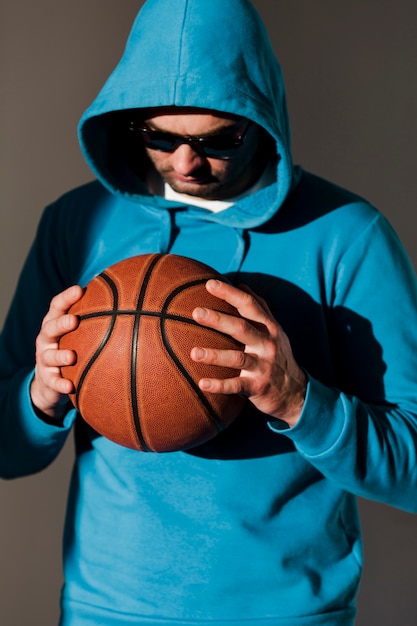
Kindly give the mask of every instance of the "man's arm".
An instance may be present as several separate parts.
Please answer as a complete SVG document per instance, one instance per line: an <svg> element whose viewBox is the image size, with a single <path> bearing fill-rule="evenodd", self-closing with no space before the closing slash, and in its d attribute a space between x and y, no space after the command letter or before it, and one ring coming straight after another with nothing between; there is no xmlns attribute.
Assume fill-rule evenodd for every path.
<svg viewBox="0 0 417 626"><path fill-rule="evenodd" d="M328 282L336 286L329 314L329 343L334 352L334 386L329 386L307 373L306 398L304 374L293 358L288 339L262 300L224 284L209 283L207 287L212 293L224 298L236 307L245 319L227 319L213 311L195 310L194 317L199 323L228 332L246 346L243 354L221 353L196 348L192 353L193 359L242 369L239 375L224 382L214 379L201 381L201 385L213 392L232 393L245 393L261 412L271 416L269 427L279 435L290 438L301 455L325 476L346 491L417 513L417 286L413 269L396 236L384 219L377 219L349 247L340 262L335 277L328 277ZM351 325L351 316L366 320L383 360L383 368L374 361L375 356L369 344L369 335Z"/></svg>

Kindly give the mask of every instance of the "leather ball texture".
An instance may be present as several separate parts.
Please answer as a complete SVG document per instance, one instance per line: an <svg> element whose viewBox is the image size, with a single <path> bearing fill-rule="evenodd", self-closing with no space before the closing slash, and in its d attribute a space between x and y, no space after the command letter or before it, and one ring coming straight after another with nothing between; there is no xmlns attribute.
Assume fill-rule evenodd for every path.
<svg viewBox="0 0 417 626"><path fill-rule="evenodd" d="M202 377L225 378L239 376L238 370L194 362L189 355L194 346L241 351L242 345L229 336L197 324L192 317L194 307L202 306L235 316L239 315L235 308L208 293L204 285L209 278L223 279L218 272L204 264L188 258L172 254L145 254L123 260L108 268L89 282L81 299L69 311L79 317L79 326L73 331L62 336L59 348L76 350L76 364L61 368L63 376L73 382L76 392L70 395L72 403L86 422L101 435L120 445L141 451L164 452L185 450L207 442L231 424L243 408L245 401L240 395L210 394L199 389L198 382Z"/></svg>

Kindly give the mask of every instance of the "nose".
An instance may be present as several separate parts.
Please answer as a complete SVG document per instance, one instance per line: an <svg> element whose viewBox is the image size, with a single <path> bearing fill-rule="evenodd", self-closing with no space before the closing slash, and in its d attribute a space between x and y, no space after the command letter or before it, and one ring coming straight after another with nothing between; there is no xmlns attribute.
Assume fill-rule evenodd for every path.
<svg viewBox="0 0 417 626"><path fill-rule="evenodd" d="M194 150L192 146L188 144L182 144L171 154L171 163L175 171L182 176L190 176L204 165L206 161L205 157Z"/></svg>

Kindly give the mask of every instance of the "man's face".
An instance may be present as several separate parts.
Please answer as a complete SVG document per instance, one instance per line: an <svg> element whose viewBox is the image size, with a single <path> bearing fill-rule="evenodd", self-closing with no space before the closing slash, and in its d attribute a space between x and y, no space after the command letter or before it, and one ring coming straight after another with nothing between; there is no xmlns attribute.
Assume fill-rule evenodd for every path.
<svg viewBox="0 0 417 626"><path fill-rule="evenodd" d="M151 162L163 181L167 183L177 192L209 200L225 200L241 193L255 182L261 173L265 164L259 154L260 134L258 126L244 119L204 110L197 112L191 112L166 114L166 111L143 120L148 129L172 134L179 137L210 138L225 133L229 137L236 138L244 134L243 143L231 152L227 160L206 155L198 147L198 143L180 143L172 153L146 147L146 151Z"/></svg>

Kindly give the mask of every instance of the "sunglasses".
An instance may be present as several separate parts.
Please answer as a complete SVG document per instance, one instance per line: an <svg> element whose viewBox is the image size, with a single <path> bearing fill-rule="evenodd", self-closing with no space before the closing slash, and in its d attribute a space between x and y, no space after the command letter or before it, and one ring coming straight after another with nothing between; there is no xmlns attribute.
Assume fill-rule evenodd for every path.
<svg viewBox="0 0 417 626"><path fill-rule="evenodd" d="M238 135L236 135L238 127L235 125L221 132L205 137L182 136L162 131L154 130L147 127L142 123L130 122L129 127L129 131L133 133L139 133L146 147L150 149L170 153L174 152L181 144L188 144L198 153L210 158L226 160L233 158L235 151L243 145L247 131L252 122L248 121L244 130Z"/></svg>

